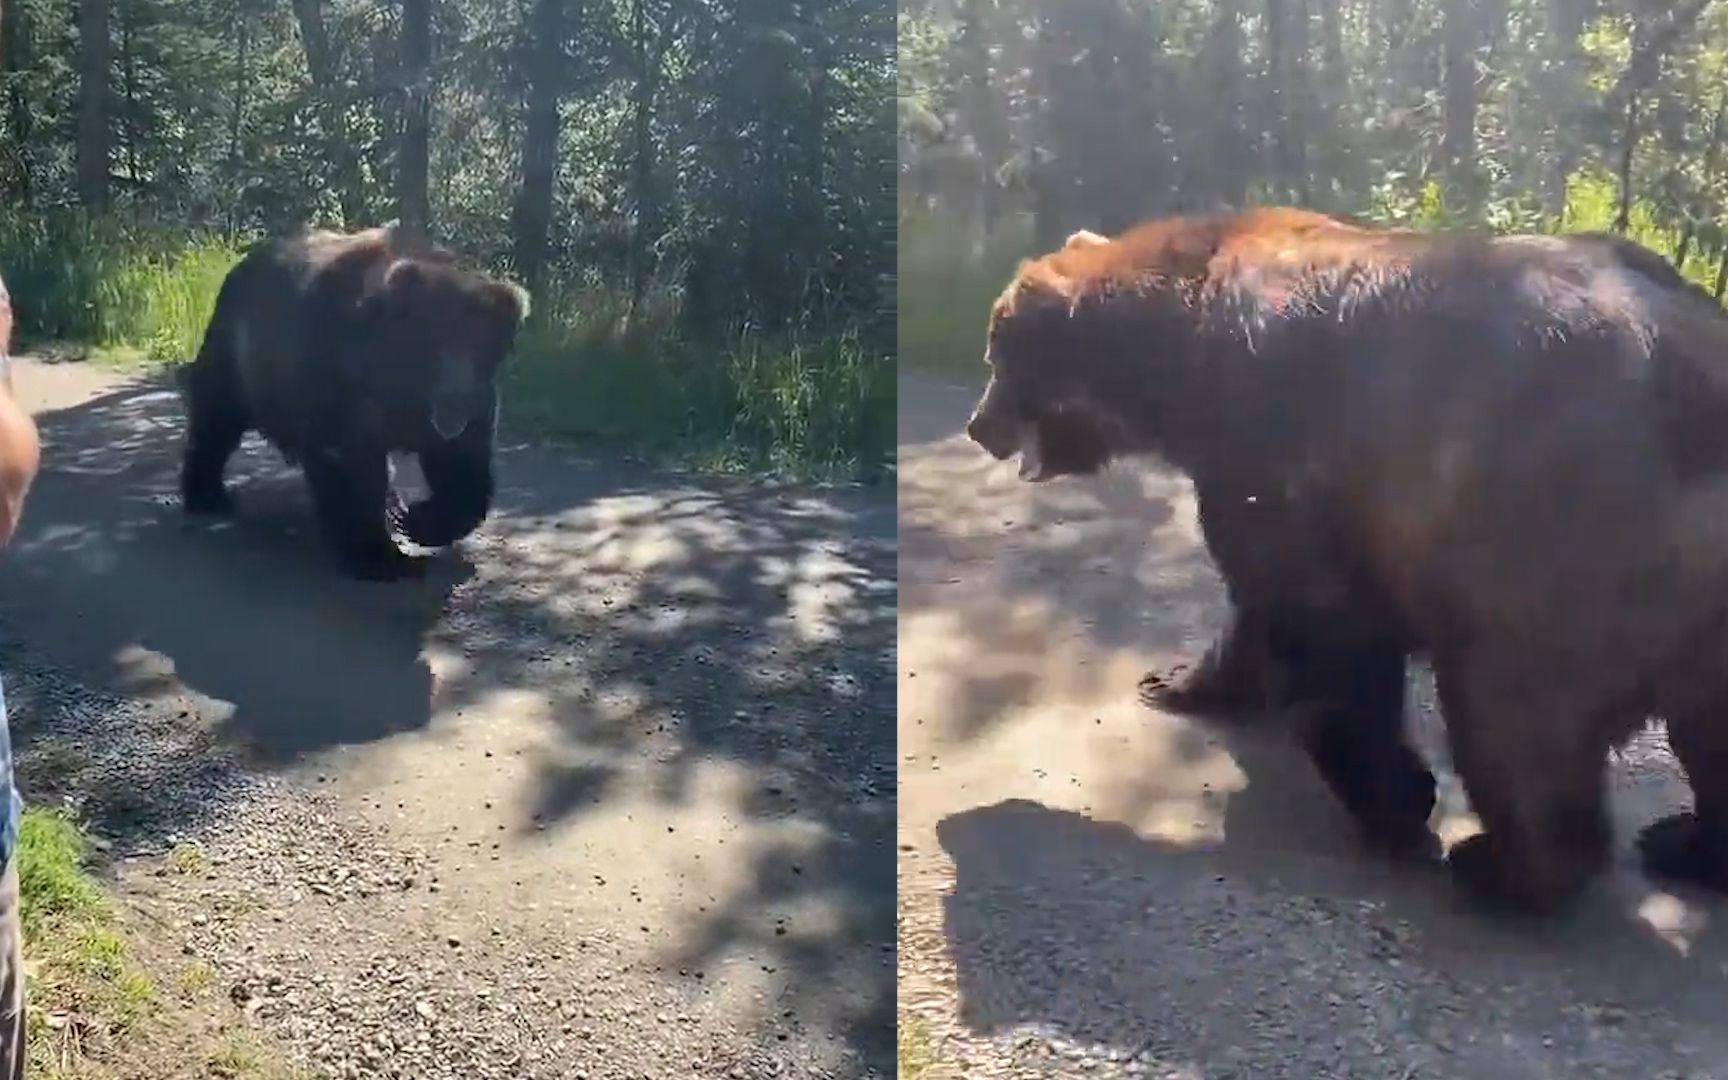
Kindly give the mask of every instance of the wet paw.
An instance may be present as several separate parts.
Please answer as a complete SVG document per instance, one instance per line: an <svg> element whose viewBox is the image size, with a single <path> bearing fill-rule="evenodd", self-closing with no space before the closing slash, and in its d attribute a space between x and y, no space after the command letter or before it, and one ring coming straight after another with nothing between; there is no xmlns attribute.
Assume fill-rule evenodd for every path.
<svg viewBox="0 0 1728 1080"><path fill-rule="evenodd" d="M1636 843L1644 868L1651 876L1689 883L1720 892L1728 892L1728 837L1722 830L1707 828L1693 813L1679 813L1657 820L1639 832Z"/></svg>

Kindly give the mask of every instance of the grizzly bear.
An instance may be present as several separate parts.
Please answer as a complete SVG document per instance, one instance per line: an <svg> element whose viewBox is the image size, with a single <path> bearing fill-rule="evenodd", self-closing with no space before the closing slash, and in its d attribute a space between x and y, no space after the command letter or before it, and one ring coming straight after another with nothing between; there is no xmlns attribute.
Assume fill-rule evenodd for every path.
<svg viewBox="0 0 1728 1080"><path fill-rule="evenodd" d="M1287 499L1232 483L1225 476L1196 477L1195 491L1199 529L1227 590L1230 614L1226 628L1197 664L1149 673L1141 684L1147 701L1177 711L1241 720L1246 715L1269 715L1290 703L1292 671L1282 662L1280 645L1300 649L1301 607L1281 604L1280 591L1291 582L1288 573L1276 569L1268 557L1274 554L1290 555L1284 514L1293 509ZM1571 242L1602 244L1631 271L1646 275L1654 284L1707 296L1699 286L1685 278L1665 259L1628 239L1609 233L1583 232L1568 235ZM1106 242L1095 234L1083 231L1070 238L1069 243ZM1311 608L1316 564L1309 561L1308 604Z"/></svg>
<svg viewBox="0 0 1728 1080"><path fill-rule="evenodd" d="M423 573L423 564L399 549L391 526L422 547L443 547L471 533L490 512L494 491L492 459L498 398L496 380L529 308L520 288L461 268L451 252L388 226L348 234L314 229L267 239L250 249L224 279L198 357L179 373L189 423L181 474L183 509L194 515L231 513L234 501L223 480L226 464L248 430L255 430L304 474L324 536L348 574L364 580L388 580ZM391 486L390 452L416 453L430 494L406 507Z"/></svg>
<svg viewBox="0 0 1728 1080"><path fill-rule="evenodd" d="M1650 871L1728 891L1728 725L1715 711L1728 697L1728 313L1649 253L1615 237L1451 234L1368 228L1297 209L1269 208L1215 216L1154 220L1111 240L1088 236L1022 266L990 312L986 357L991 376L966 430L993 457L1019 456L1026 481L1095 472L1119 456L1154 455L1187 474L1214 508L1206 542L1230 563L1231 594L1271 608L1248 648L1275 658L1281 703L1303 709L1309 754L1369 837L1399 850L1423 844L1434 781L1402 734L1404 667L1417 654L1433 668L1454 761L1484 831L1454 846L1447 860L1461 886L1480 899L1532 911L1554 911L1577 895L1606 861L1611 838L1604 802L1605 755L1654 715L1663 718L1694 793L1694 808L1645 827L1638 843Z"/></svg>

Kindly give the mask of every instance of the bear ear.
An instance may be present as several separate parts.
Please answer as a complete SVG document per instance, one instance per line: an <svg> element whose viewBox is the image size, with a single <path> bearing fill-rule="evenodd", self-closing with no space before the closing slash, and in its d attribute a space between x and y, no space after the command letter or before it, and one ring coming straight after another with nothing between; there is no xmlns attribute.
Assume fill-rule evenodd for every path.
<svg viewBox="0 0 1728 1080"><path fill-rule="evenodd" d="M500 313L511 322L513 327L519 327L529 318L531 311L531 298L529 292L523 287L512 282L498 281L490 283L488 291L489 297Z"/></svg>
<svg viewBox="0 0 1728 1080"><path fill-rule="evenodd" d="M1092 231L1083 229L1071 234L1064 245L1064 250L1089 248L1107 245L1111 242L1108 238Z"/></svg>
<svg viewBox="0 0 1728 1080"><path fill-rule="evenodd" d="M379 297L393 307L412 307L423 292L427 283L426 270L413 259L404 257L393 260L386 269L378 290Z"/></svg>

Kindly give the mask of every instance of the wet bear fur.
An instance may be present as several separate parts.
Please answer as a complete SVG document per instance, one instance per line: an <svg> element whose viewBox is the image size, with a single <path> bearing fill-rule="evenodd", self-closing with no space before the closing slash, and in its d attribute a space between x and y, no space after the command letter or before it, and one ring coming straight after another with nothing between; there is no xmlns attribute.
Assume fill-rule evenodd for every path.
<svg viewBox="0 0 1728 1080"><path fill-rule="evenodd" d="M1617 237L1433 234L1375 229L1292 209L1152 221L1113 240L1081 233L1059 252L1025 263L990 313L990 379L967 431L998 459L1019 454L1028 481L1095 472L1122 455L1156 455L1194 479L1207 536L1237 612L1230 631L1261 694L1306 714L1303 732L1316 765L1371 839L1398 851L1431 847L1432 775L1403 737L1404 668L1418 654L1433 666L1453 757L1484 832L1455 846L1447 859L1461 885L1478 899L1523 910L1552 911L1574 898L1606 861L1610 838L1603 793L1606 754L1652 716L1662 717L1695 794L1694 810L1657 821L1639 835L1648 869L1723 890L1728 882L1728 506L1728 314L1651 253Z"/></svg>

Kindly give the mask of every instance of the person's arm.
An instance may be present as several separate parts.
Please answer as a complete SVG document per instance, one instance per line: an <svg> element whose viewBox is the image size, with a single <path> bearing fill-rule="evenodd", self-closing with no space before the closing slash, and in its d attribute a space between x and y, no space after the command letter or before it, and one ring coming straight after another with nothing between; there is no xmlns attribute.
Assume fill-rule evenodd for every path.
<svg viewBox="0 0 1728 1080"><path fill-rule="evenodd" d="M10 542L22 513L25 497L36 474L39 462L39 440L37 428L31 416L17 401L13 393L12 371L9 356L12 327L12 310L4 284L0 281L0 549Z"/></svg>

